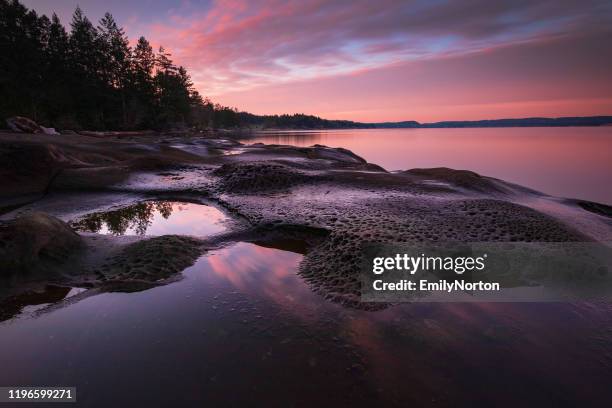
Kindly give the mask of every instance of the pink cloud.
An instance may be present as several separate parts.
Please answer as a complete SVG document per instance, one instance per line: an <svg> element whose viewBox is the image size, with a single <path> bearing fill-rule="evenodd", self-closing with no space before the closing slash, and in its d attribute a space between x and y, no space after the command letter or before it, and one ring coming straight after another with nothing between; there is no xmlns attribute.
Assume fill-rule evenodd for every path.
<svg viewBox="0 0 612 408"><path fill-rule="evenodd" d="M260 114L284 112L302 112L330 118L369 121L417 120L424 121L477 119L508 117L594 115L612 113L612 84L609 80L612 54L606 50L606 39L610 33L570 38L556 36L544 40L505 46L492 47L465 55L457 55L405 62L328 78L316 78L286 83L269 84L262 88L223 93L217 97L220 102Z"/></svg>
<svg viewBox="0 0 612 408"><path fill-rule="evenodd" d="M569 1L562 4L522 2L502 4L479 0L441 4L421 1L405 2L392 0L339 2L327 2L319 0L281 2L274 0L258 1L216 1L206 11L186 16L179 13L170 15L170 22L157 23L148 27L148 34L158 43L162 43L173 52L175 59L188 67L202 92L213 97L235 91L243 91L267 85L348 74L358 71L376 69L407 61L416 61L450 55L459 55L520 41L537 40L547 35L564 32L593 23L596 13L584 15L584 3ZM594 1L591 10L608 8Z"/></svg>

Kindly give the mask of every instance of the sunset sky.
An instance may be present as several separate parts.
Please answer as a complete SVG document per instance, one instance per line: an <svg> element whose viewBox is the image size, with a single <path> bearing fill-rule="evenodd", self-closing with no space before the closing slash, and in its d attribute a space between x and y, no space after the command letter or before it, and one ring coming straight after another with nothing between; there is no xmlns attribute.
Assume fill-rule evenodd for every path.
<svg viewBox="0 0 612 408"><path fill-rule="evenodd" d="M498 118L506 117L612 115L612 1L529 1L495 2L488 0L444 1L414 1L372 0L332 1L308 0L293 1L107 0L23 0L25 5L47 15L55 11L67 26L77 2L91 20L97 21L108 9L124 28L133 42L142 34L155 45L164 45L173 55L174 61L187 67L201 93L220 103L258 114L305 113L332 119L367 121L417 120L422 122Z"/></svg>

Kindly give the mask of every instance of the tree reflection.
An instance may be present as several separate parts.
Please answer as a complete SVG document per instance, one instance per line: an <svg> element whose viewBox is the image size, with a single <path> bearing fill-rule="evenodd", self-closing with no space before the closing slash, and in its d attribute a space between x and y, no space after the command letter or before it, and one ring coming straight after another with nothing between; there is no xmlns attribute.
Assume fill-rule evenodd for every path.
<svg viewBox="0 0 612 408"><path fill-rule="evenodd" d="M95 232L99 232L105 225L111 234L116 235L124 235L128 229L132 229L138 235L144 235L151 224L156 211L166 220L172 213L174 203L165 201L148 201L139 203L113 211L90 214L79 221L72 224L74 228L80 231Z"/></svg>

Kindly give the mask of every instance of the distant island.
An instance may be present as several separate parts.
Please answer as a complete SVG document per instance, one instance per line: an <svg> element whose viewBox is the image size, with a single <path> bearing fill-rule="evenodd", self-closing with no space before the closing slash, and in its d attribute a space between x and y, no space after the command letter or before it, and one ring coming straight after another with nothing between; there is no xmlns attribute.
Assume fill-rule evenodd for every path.
<svg viewBox="0 0 612 408"><path fill-rule="evenodd" d="M429 123L420 123L416 121L383 122L379 123L368 123L343 120L333 120L323 119L316 116L300 114L288 115L255 115L245 112L238 112L238 123L245 127L256 127L264 129L342 129L393 128L479 128L502 127L557 127L580 126L599 126L612 125L612 116L565 117L555 118L541 118L537 117L529 118L503 119L468 121L445 121Z"/></svg>

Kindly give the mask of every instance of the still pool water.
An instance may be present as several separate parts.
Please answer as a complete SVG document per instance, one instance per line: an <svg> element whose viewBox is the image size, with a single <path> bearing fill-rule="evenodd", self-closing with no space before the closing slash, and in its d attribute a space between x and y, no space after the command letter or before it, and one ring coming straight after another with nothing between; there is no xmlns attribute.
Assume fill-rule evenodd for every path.
<svg viewBox="0 0 612 408"><path fill-rule="evenodd" d="M212 206L194 203L166 201L144 201L132 205L108 211L89 214L70 224L78 231L117 235L139 235L156 236L174 234L180 235L207 236L225 231L226 215L218 209Z"/></svg>
<svg viewBox="0 0 612 408"><path fill-rule="evenodd" d="M34 317L23 316L0 323L0 384L15 386L38 385L76 386L79 406L95 407L128 406L164 407L175 406L325 406L373 407L378 406L609 406L612 402L612 305L592 304L402 304L377 312L356 311L327 301L310 290L297 273L301 254L244 243L237 243L205 255L184 272L185 279L169 285L137 293L112 293L97 295Z"/></svg>
<svg viewBox="0 0 612 408"><path fill-rule="evenodd" d="M388 170L405 170L415 168L448 167L456 169L464 169L523 185L553 195L571 198L579 198L612 205L612 126L604 127L526 128L415 129L371 129L316 131L286 131L257 133L248 143L257 142L309 146L316 144L347 148L371 162L380 165Z"/></svg>

